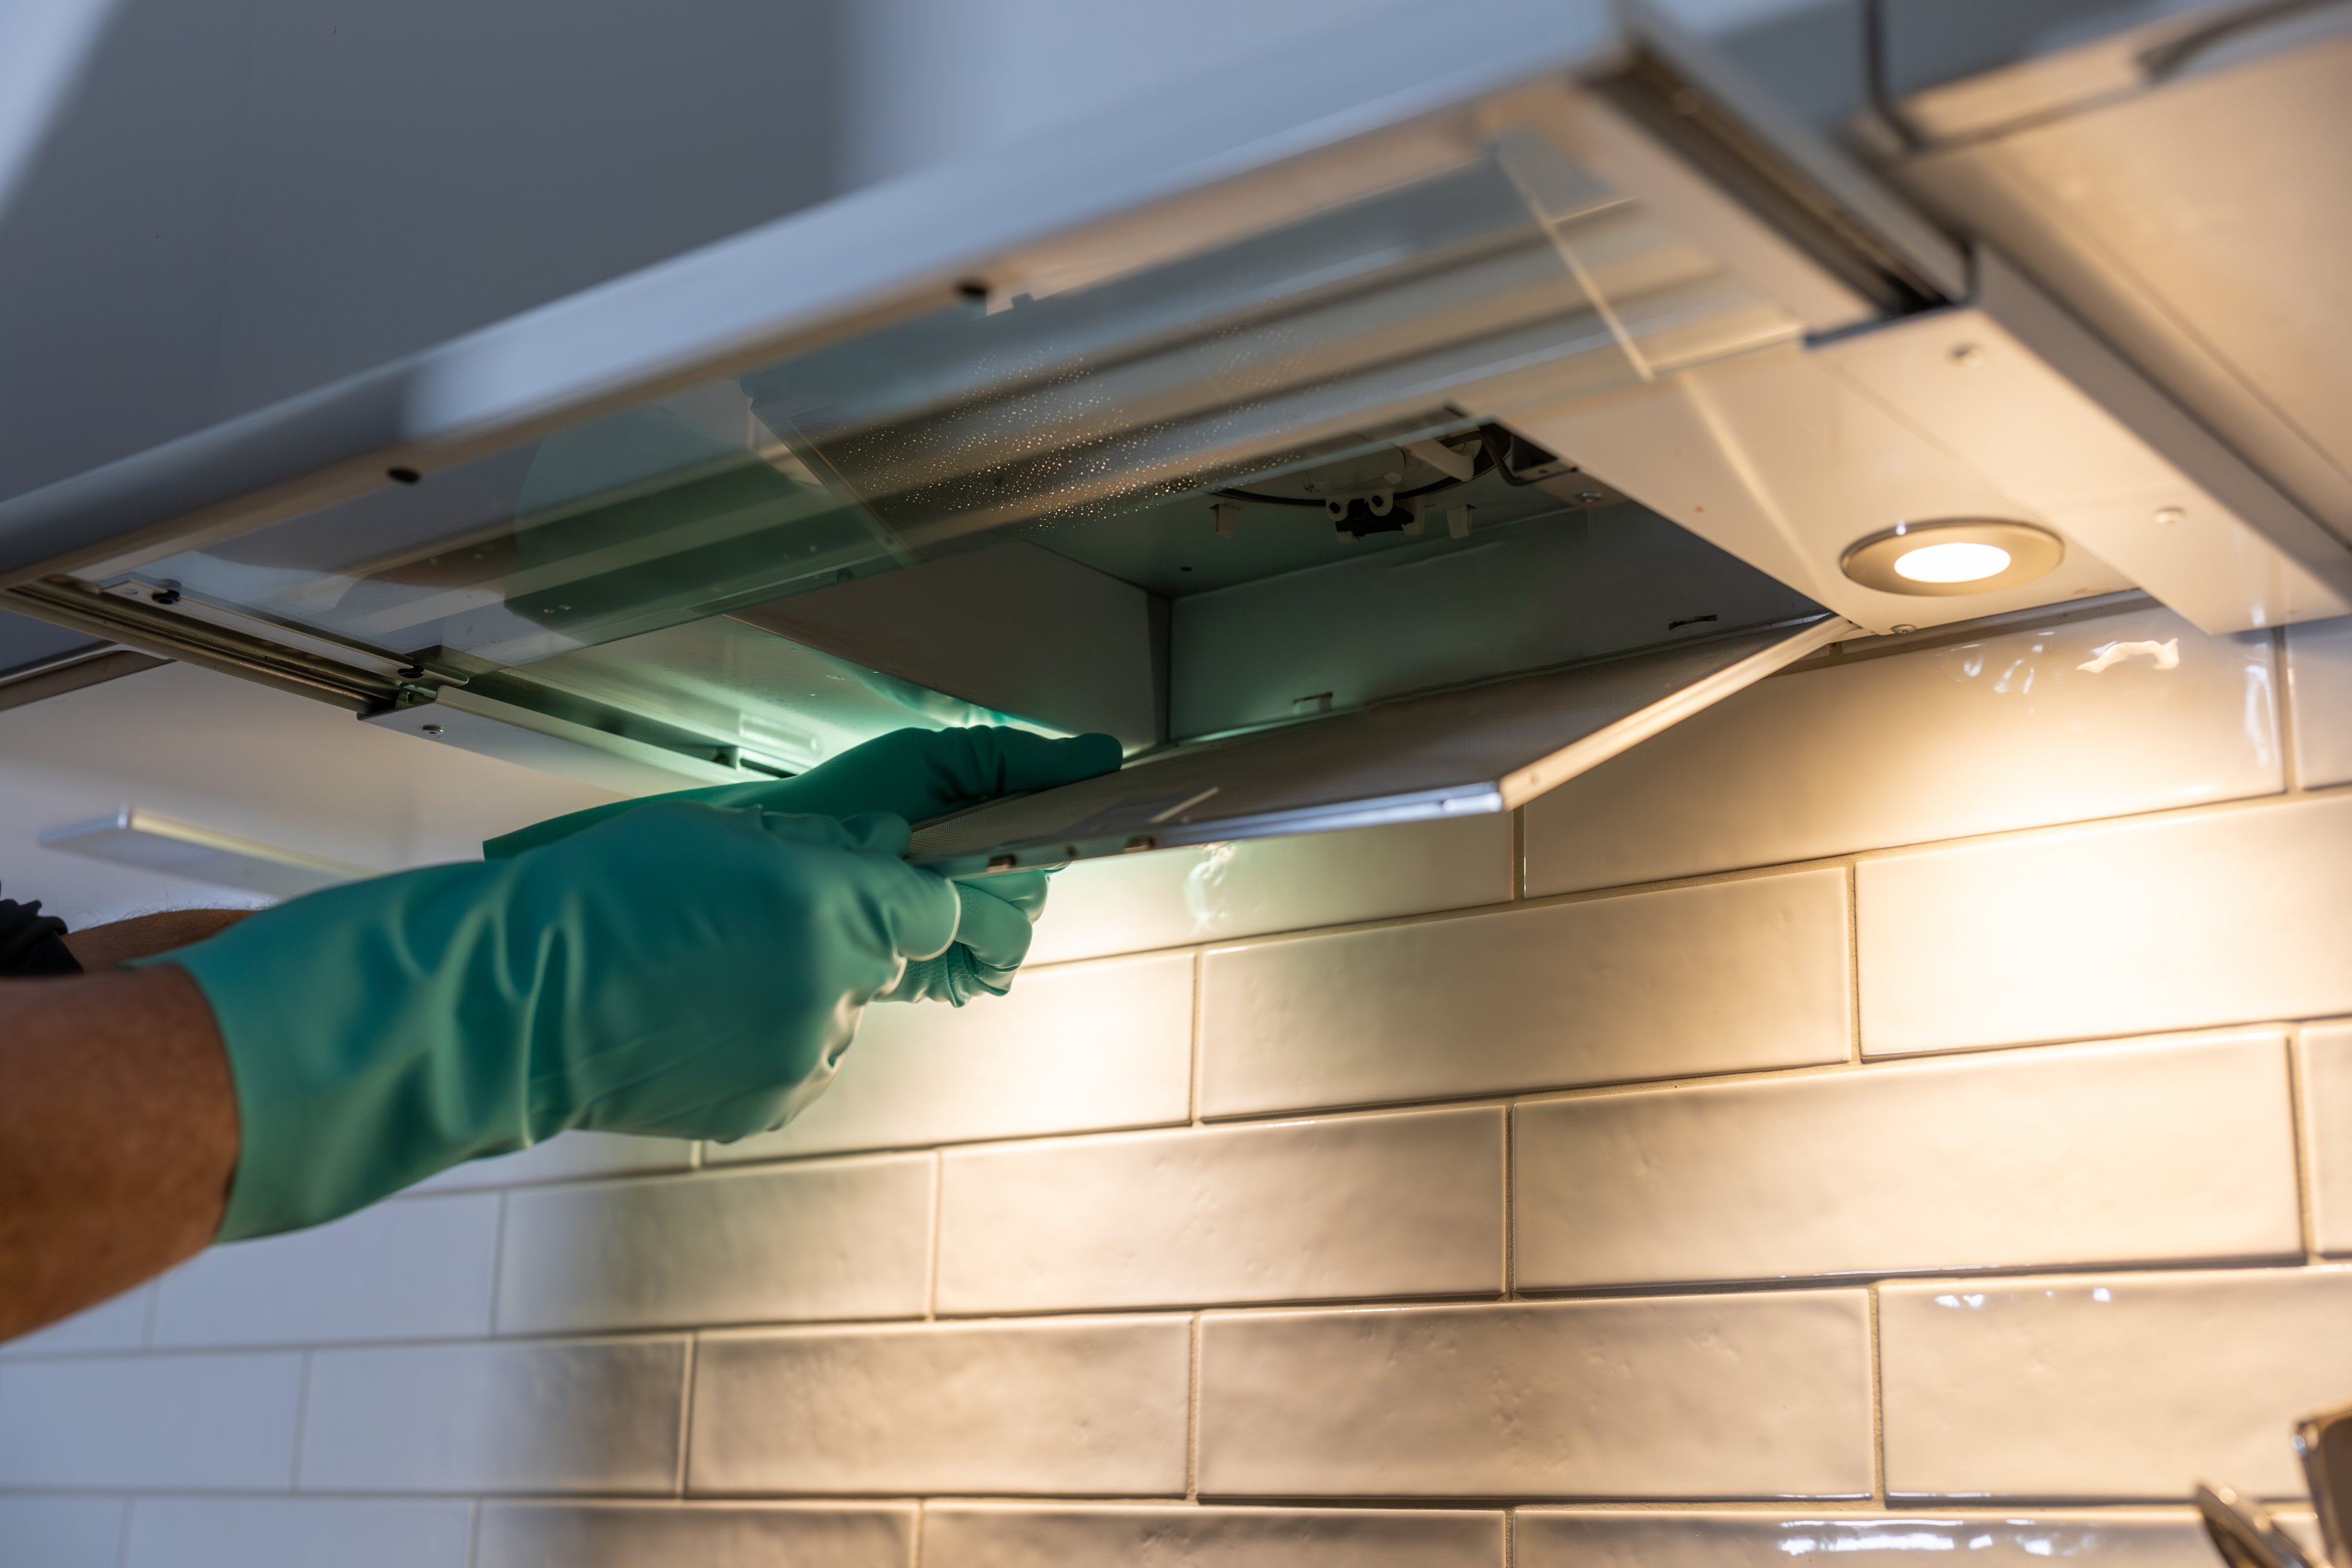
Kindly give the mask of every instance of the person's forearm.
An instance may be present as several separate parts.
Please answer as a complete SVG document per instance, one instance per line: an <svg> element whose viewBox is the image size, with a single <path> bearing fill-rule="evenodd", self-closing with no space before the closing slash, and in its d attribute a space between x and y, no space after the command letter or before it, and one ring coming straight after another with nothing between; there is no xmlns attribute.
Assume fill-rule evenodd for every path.
<svg viewBox="0 0 2352 1568"><path fill-rule="evenodd" d="M163 967L57 978L0 980L0 1341L102 1301L205 1249L218 1229L239 1148L235 1088L216 1026L202 992L184 969Z"/></svg>
<svg viewBox="0 0 2352 1568"><path fill-rule="evenodd" d="M250 909L198 908L162 911L69 933L61 939L86 973L110 969L130 959L150 956L204 940L252 914Z"/></svg>

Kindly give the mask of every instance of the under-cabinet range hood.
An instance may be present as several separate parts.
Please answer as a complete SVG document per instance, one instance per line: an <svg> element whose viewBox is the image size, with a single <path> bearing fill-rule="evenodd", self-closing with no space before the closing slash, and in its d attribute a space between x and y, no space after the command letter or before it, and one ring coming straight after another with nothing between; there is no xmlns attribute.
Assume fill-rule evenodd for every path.
<svg viewBox="0 0 2352 1568"><path fill-rule="evenodd" d="M2352 612L2352 552L2020 268L1931 225L1872 174L1639 6L1472 0L1403 12L1331 41L1310 73L1275 61L1028 144L863 191L318 392L0 506L0 580L14 609L118 644L230 671L350 707L370 723L635 790L794 771L903 723L1003 722L1116 734L1131 755L1122 773L933 825L917 857L960 873L1251 835L1505 810L1833 640L2142 589L2217 632ZM1904 552L1938 541L2000 568L1908 571Z"/></svg>

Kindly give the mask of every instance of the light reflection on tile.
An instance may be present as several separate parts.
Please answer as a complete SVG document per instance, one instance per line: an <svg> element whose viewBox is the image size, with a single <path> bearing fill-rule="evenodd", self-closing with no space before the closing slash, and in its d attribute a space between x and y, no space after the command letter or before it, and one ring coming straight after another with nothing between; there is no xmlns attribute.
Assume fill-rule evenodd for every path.
<svg viewBox="0 0 2352 1568"><path fill-rule="evenodd" d="M1634 1511L1520 1509L1515 1516L1514 1562L1517 1568L1770 1568L1791 1562L1857 1552L1939 1554L1978 1565L2024 1564L2055 1559L2139 1568L2215 1568L2220 1562L2193 1510L2184 1508L1912 1513L1801 1514L1743 1511Z"/></svg>
<svg viewBox="0 0 2352 1568"><path fill-rule="evenodd" d="M2210 638L2168 611L2150 609L1768 679L1539 799L1527 809L1528 888L1531 895L1608 886L2264 793L2283 789L2269 633Z"/></svg>
<svg viewBox="0 0 2352 1568"><path fill-rule="evenodd" d="M1223 844L1083 862L1056 875L1030 961L1044 963L1503 902L1511 897L1510 821L1496 815Z"/></svg>
<svg viewBox="0 0 2352 1568"><path fill-rule="evenodd" d="M2265 1498L2300 1499L2305 1485L2287 1439L2294 1421L2352 1394L2352 1339L2342 1329L2352 1311L2352 1270L2315 1268L2062 1275L1932 1281L1881 1287L1879 1322L1888 1495L2168 1502L2201 1477Z"/></svg>

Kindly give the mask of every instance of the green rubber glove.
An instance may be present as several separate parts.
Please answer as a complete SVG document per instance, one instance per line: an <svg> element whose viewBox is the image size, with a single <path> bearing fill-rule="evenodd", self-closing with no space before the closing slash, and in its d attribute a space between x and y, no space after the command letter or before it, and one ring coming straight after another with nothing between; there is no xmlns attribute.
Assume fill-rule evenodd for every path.
<svg viewBox="0 0 2352 1568"><path fill-rule="evenodd" d="M954 942L936 957L910 961L898 986L877 998L877 1001L943 1000L960 1008L979 994L1006 995L1030 946L1034 925L1046 902L1048 871L1013 872L953 883L961 905Z"/></svg>
<svg viewBox="0 0 2352 1568"><path fill-rule="evenodd" d="M1122 757L1116 738L1097 733L1059 741L1006 727L978 727L931 731L907 728L876 738L793 779L710 787L653 798L840 817L884 810L917 823L1009 794L1049 788L1117 769ZM951 946L937 957L910 964L906 977L882 1000L943 1000L959 1007L981 993L1004 995L1029 948L1032 930L1046 902L1045 873L1020 873L958 883L961 914ZM485 842L482 852L491 860L551 842L649 802L619 802L550 820Z"/></svg>
<svg viewBox="0 0 2352 1568"><path fill-rule="evenodd" d="M526 853L488 862L425 868L320 891L254 915L208 940L143 962L180 965L205 994L227 1048L241 1117L241 1148L220 1240L265 1235L331 1220L463 1160L520 1149L572 1127L727 1141L781 1125L828 1082L867 1001L901 981L906 962L942 953L959 921L953 884L904 862L909 832L903 819L877 814L836 820L658 801Z"/></svg>

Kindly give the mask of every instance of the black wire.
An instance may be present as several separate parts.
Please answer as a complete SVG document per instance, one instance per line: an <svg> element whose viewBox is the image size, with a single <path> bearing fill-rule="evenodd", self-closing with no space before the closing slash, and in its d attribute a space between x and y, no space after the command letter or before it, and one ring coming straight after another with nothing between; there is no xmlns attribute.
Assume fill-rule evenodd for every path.
<svg viewBox="0 0 2352 1568"><path fill-rule="evenodd" d="M1396 500L1411 499L1452 489L1482 476L1493 467L1493 459L1483 443L1473 460L1473 472L1466 479L1446 476L1434 482L1410 489L1394 491L1391 497ZM1323 508L1328 504L1324 498L1295 497L1230 488L1219 488L1209 492L1215 497L1261 504Z"/></svg>

